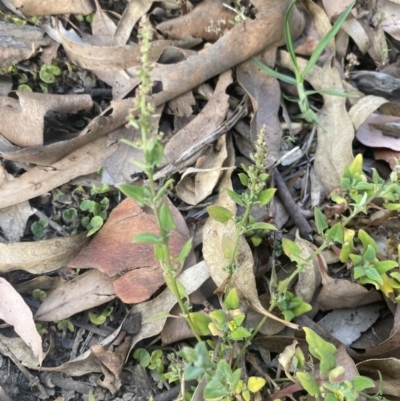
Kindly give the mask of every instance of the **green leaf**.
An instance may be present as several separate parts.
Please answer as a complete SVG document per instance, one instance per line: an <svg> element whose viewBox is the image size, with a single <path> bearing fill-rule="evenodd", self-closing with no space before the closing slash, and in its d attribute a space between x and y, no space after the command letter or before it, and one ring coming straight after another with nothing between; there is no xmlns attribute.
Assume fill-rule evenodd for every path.
<svg viewBox="0 0 400 401"><path fill-rule="evenodd" d="M258 236L254 236L250 237L250 239L254 247L258 247L262 242L262 238Z"/></svg>
<svg viewBox="0 0 400 401"><path fill-rule="evenodd" d="M210 216L215 220L225 225L233 218L233 213L224 207L216 205L214 205L212 206L207 207L207 210Z"/></svg>
<svg viewBox="0 0 400 401"><path fill-rule="evenodd" d="M400 204L398 203L384 203L383 206L385 208L388 210L391 210L400 211Z"/></svg>
<svg viewBox="0 0 400 401"><path fill-rule="evenodd" d="M224 302L224 304L227 310L234 310L238 309L240 305L240 301L236 288L232 288L225 297Z"/></svg>
<svg viewBox="0 0 400 401"><path fill-rule="evenodd" d="M230 189L226 189L227 192L231 199L237 204L241 206L245 206L243 202L242 197Z"/></svg>
<svg viewBox="0 0 400 401"><path fill-rule="evenodd" d="M362 391L368 388L373 388L376 386L375 385L374 381L367 377L361 376L354 376L352 380L352 382L353 386L356 391Z"/></svg>
<svg viewBox="0 0 400 401"><path fill-rule="evenodd" d="M319 354L314 350L319 349L333 355L337 351L336 347L332 344L326 341L311 329L307 327L302 328L306 334L306 342L308 343L310 352L314 357L318 359L320 358Z"/></svg>
<svg viewBox="0 0 400 401"><path fill-rule="evenodd" d="M274 195L277 189L275 188L269 188L265 190L264 190L257 195L257 199L260 204L260 206L263 206L270 202Z"/></svg>
<svg viewBox="0 0 400 401"><path fill-rule="evenodd" d="M118 186L118 187L122 193L123 193L128 197L134 200L139 203L139 205L143 206L144 202L144 194L145 189L144 187L131 184L122 184Z"/></svg>
<svg viewBox="0 0 400 401"><path fill-rule="evenodd" d="M87 236L90 236L97 232L103 225L103 219L99 216L95 216L90 220L91 229L88 231Z"/></svg>
<svg viewBox="0 0 400 401"><path fill-rule="evenodd" d="M291 34L291 17L292 11L296 3L296 0L293 0L288 9L285 16L284 27L284 34L286 43L291 60L293 65L293 69L296 76L296 83L293 85L297 85L301 81L300 76L299 67L298 69L297 59L296 57Z"/></svg>
<svg viewBox="0 0 400 401"><path fill-rule="evenodd" d="M263 222L258 222L248 225L247 228L249 230L260 230L271 231L277 230L277 227L275 225Z"/></svg>
<svg viewBox="0 0 400 401"><path fill-rule="evenodd" d="M266 380L265 379L261 377L256 377L252 376L250 377L249 377L247 385L248 389L253 393L255 393L262 389L265 385L266 384Z"/></svg>
<svg viewBox="0 0 400 401"><path fill-rule="evenodd" d="M148 367L150 363L150 359L151 357L149 353L146 349L142 348L139 348L135 350L133 354L134 359L138 360L140 364L141 367L144 368Z"/></svg>
<svg viewBox="0 0 400 401"><path fill-rule="evenodd" d="M231 238L226 235L225 234L222 238L221 242L221 246L223 254L225 259L230 260L236 255L234 255L235 249L235 243Z"/></svg>
<svg viewBox="0 0 400 401"><path fill-rule="evenodd" d="M245 338L247 338L251 336L251 333L243 327L237 327L235 330L231 331L230 330L230 335L231 339L236 340L241 340Z"/></svg>
<svg viewBox="0 0 400 401"><path fill-rule="evenodd" d="M161 237L155 234L147 232L146 232L135 235L134 238L133 237L132 242L137 243L147 243L158 244L162 244L163 242Z"/></svg>
<svg viewBox="0 0 400 401"><path fill-rule="evenodd" d="M322 212L318 207L315 207L314 210L314 217L317 230L317 232L321 235L323 235L324 232L328 227L327 221L325 216Z"/></svg>
<svg viewBox="0 0 400 401"><path fill-rule="evenodd" d="M94 207L95 202L91 200L83 200L80 205L80 209L83 211L88 211L92 212Z"/></svg>
<svg viewBox="0 0 400 401"><path fill-rule="evenodd" d="M302 251L301 250L296 243L286 238L283 238L282 241L282 247L285 254L290 258L292 254L293 255L301 255Z"/></svg>
<svg viewBox="0 0 400 401"><path fill-rule="evenodd" d="M369 268L365 269L365 274L369 279L374 281L381 285L383 284L383 280L380 275L375 268Z"/></svg>
<svg viewBox="0 0 400 401"><path fill-rule="evenodd" d="M366 233L363 229L359 229L358 233L358 237L361 241L363 245L364 250L368 249L368 245L372 246L376 253L380 252L379 251L378 247L374 239Z"/></svg>
<svg viewBox="0 0 400 401"><path fill-rule="evenodd" d="M316 93L323 94L340 97L351 98L355 98L359 97L358 95L354 94L347 93L342 91L330 90L320 90L318 91L307 91L306 94L309 95Z"/></svg>
<svg viewBox="0 0 400 401"><path fill-rule="evenodd" d="M172 215L167 205L168 204L163 203L160 208L160 218L161 224L164 229L168 231L173 229L176 228Z"/></svg>
<svg viewBox="0 0 400 401"><path fill-rule="evenodd" d="M240 181L241 182L243 186L247 187L248 185L248 176L246 174L242 173L238 174Z"/></svg>
<svg viewBox="0 0 400 401"><path fill-rule="evenodd" d="M300 384L304 390L306 390L309 395L314 396L318 396L320 393L319 387L317 382L315 378L310 374L306 372L297 372L295 377L299 380Z"/></svg>
<svg viewBox="0 0 400 401"><path fill-rule="evenodd" d="M336 367L336 359L334 355L327 350L320 348L315 348L315 353L319 356L316 358L320 360L320 368L321 372L326 373L330 372L332 369Z"/></svg>
<svg viewBox="0 0 400 401"><path fill-rule="evenodd" d="M344 233L343 226L340 224L342 223L336 223L336 224L329 229L330 230L327 230L325 234L326 238L330 239L335 242L342 244L344 241Z"/></svg>
<svg viewBox="0 0 400 401"><path fill-rule="evenodd" d="M291 85L297 85L297 83L295 79L289 76L280 73L274 70L260 62L257 58L253 57L253 60L258 67L265 72L273 77L278 79Z"/></svg>
<svg viewBox="0 0 400 401"><path fill-rule="evenodd" d="M151 166L157 166L161 163L163 156L164 152L164 148L162 144L161 143L157 143L149 153L148 157L148 161Z"/></svg>
<svg viewBox="0 0 400 401"><path fill-rule="evenodd" d="M197 331L200 336L207 336L211 334L211 332L208 326L212 321L209 317L201 313L197 312L191 312L193 313L189 313L190 318Z"/></svg>
<svg viewBox="0 0 400 401"><path fill-rule="evenodd" d="M172 294L183 299L188 297L186 290L182 283L181 283L176 279L172 277L169 275L164 274L164 278L168 287ZM175 291L174 284L173 286L173 281L177 282L176 283L176 286L178 290L178 295Z"/></svg>
<svg viewBox="0 0 400 401"><path fill-rule="evenodd" d="M310 71L312 67L316 64L320 56L325 49L338 32L344 22L351 11L356 1L353 1L345 10L337 20L330 30L327 33L319 42L311 56L308 63L306 67L301 74L302 81L304 80Z"/></svg>
<svg viewBox="0 0 400 401"><path fill-rule="evenodd" d="M185 243L180 253L176 259L176 261L182 264L184 263L192 248L192 238L189 238Z"/></svg>
<svg viewBox="0 0 400 401"><path fill-rule="evenodd" d="M376 258L376 253L374 249L371 245L368 245L366 249L364 249L364 253L363 255L365 260L370 263L371 262Z"/></svg>
<svg viewBox="0 0 400 401"><path fill-rule="evenodd" d="M379 261L374 264L374 267L378 272L381 275L394 268L398 266L397 262L390 260L387 260L383 261Z"/></svg>
<svg viewBox="0 0 400 401"><path fill-rule="evenodd" d="M102 314L100 314L100 315L94 312L89 312L88 315L91 322L96 325L100 325L104 323L106 320L106 316L105 316Z"/></svg>

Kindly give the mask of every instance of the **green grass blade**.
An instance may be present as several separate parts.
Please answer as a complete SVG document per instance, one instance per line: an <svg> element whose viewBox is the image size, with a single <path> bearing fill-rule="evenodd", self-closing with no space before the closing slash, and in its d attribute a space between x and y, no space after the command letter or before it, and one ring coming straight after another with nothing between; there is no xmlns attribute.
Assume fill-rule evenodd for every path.
<svg viewBox="0 0 400 401"><path fill-rule="evenodd" d="M307 75L318 60L321 54L329 43L335 36L339 30L349 14L351 10L355 4L354 0L345 10L325 36L323 37L316 47L310 58L305 70L300 74L303 81Z"/></svg>
<svg viewBox="0 0 400 401"><path fill-rule="evenodd" d="M257 58L253 57L253 60L258 67L265 72L273 77L292 85L297 85L297 81L293 78L289 76L280 73L274 70L260 62Z"/></svg>
<svg viewBox="0 0 400 401"><path fill-rule="evenodd" d="M284 30L285 40L287 45L288 51L290 55L296 77L300 76L300 72L298 67L292 39L290 27L290 21L293 8L295 5L297 0L293 0L289 7L285 16L284 26Z"/></svg>
<svg viewBox="0 0 400 401"><path fill-rule="evenodd" d="M333 96L351 98L355 98L359 97L358 95L354 94L347 93L342 91L328 90L321 90L319 91L311 91L306 93L307 95L315 93L325 94Z"/></svg>

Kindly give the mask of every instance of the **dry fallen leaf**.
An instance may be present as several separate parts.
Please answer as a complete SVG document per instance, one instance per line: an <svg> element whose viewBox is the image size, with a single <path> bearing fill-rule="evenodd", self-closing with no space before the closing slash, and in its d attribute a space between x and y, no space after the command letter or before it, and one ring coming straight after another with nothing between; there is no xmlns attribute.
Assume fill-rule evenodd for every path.
<svg viewBox="0 0 400 401"><path fill-rule="evenodd" d="M4 273L16 270L22 270L27 271L33 274L43 274L49 272L54 271L68 263L82 248L89 241L85 233L76 236L64 237L32 242L23 242L4 244L0 243L0 253L3 257L0 261L0 273Z"/></svg>
<svg viewBox="0 0 400 401"><path fill-rule="evenodd" d="M80 14L87 15L93 12L94 10L92 3L88 0L59 0L56 2L49 0L12 0L16 8L22 11L24 15L29 17L36 16L54 14L52 15L61 14Z"/></svg>
<svg viewBox="0 0 400 401"><path fill-rule="evenodd" d="M108 275L115 277L114 287L117 296L125 303L138 303L146 300L164 284L163 271L159 265L159 261L155 259L153 245L141 243L132 243L132 239L137 233L148 232L158 233L158 229L153 215L147 210L142 209L137 203L130 199L126 199L111 212L108 219L100 231L87 247L83 249L77 257L69 263L69 267L78 268L95 268ZM188 238L188 232L182 216L173 205L169 204L177 229L172 231L169 243L172 255L177 256Z"/></svg>
<svg viewBox="0 0 400 401"><path fill-rule="evenodd" d="M15 331L27 345L31 348L40 365L43 358L42 344L42 340L36 328L31 311L22 298L15 290L9 282L0 277L0 292L2 299L0 305L0 319L13 326Z"/></svg>
<svg viewBox="0 0 400 401"><path fill-rule="evenodd" d="M35 320L40 321L59 321L67 318L79 312L92 308L110 301L116 297L113 286L114 279L97 270L92 270L82 274L73 280L61 285L51 292L45 300L41 304L35 315Z"/></svg>
<svg viewBox="0 0 400 401"><path fill-rule="evenodd" d="M18 242L24 234L27 222L29 218L34 212L29 203L26 201L6 208L0 209L0 227L8 241L13 242ZM15 178L10 174L8 174L4 167L0 165L0 184L13 180Z"/></svg>

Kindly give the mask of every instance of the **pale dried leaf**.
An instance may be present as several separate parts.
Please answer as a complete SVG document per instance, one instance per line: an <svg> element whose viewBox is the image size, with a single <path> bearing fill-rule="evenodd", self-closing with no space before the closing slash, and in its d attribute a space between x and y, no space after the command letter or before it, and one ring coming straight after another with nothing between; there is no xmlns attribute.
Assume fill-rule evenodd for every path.
<svg viewBox="0 0 400 401"><path fill-rule="evenodd" d="M0 343L5 344L8 348L15 356L15 357L25 365L31 365L36 366L40 365L38 358L34 354L31 348L19 337L7 337L0 334ZM0 401L2 399L0 395Z"/></svg>
<svg viewBox="0 0 400 401"><path fill-rule="evenodd" d="M29 218L34 212L30 205L28 201L23 202L6 208L0 209L0 226L6 238L11 242L18 242L24 234L27 222ZM13 180L14 178L12 175L8 174L6 170L0 164L0 184Z"/></svg>
<svg viewBox="0 0 400 401"><path fill-rule="evenodd" d="M82 248L88 241L85 233L76 236L56 238L33 242L23 242L4 244L0 243L0 253L2 257L0 261L0 272L4 273L16 270L22 270L27 271L33 274L43 274L49 272L54 271L68 263Z"/></svg>
<svg viewBox="0 0 400 401"><path fill-rule="evenodd" d="M309 303L312 299L321 282L321 274L320 269L327 270L327 265L321 254L317 257L314 257L310 262L306 264L303 270L298 274L298 281L296 285L296 294L301 297L302 297L305 302ZM295 242L301 250L302 252L300 256L303 259L307 259L317 249L315 245L299 236L298 230L297 229L296 234ZM319 266L321 262L322 266Z"/></svg>
<svg viewBox="0 0 400 401"><path fill-rule="evenodd" d="M353 0L338 0L333 2L328 0L322 0L323 5L327 15L328 15L329 19L330 19L334 16L339 16L345 9L348 5L350 5Z"/></svg>
<svg viewBox="0 0 400 401"><path fill-rule="evenodd" d="M294 340L292 344L287 346L283 352L279 355L278 359L283 368L287 377L294 382L296 382L296 379L292 376L291 372L292 368L291 366L294 355L295 357L296 346L298 345L298 341Z"/></svg>
<svg viewBox="0 0 400 401"><path fill-rule="evenodd" d="M52 277L50 276L42 275L30 280L16 285L15 288L18 293L27 294L32 294L32 290L39 289L43 291L48 292L53 290L61 285L66 283L66 279L59 276Z"/></svg>
<svg viewBox="0 0 400 401"><path fill-rule="evenodd" d="M354 41L356 43L362 54L366 54L368 52L370 45L370 40L362 25L358 21L357 19L353 18L348 18L342 25L341 29L343 29ZM329 3L334 4L333 1Z"/></svg>
<svg viewBox="0 0 400 401"><path fill-rule="evenodd" d="M196 205L209 196L213 191L223 171L222 168L223 164L227 157L226 140L226 135L222 135L219 139L209 154L198 159L196 165L195 169L187 168L176 187L177 194L183 201L191 205Z"/></svg>
<svg viewBox="0 0 400 401"><path fill-rule="evenodd" d="M361 126L370 115L382 105L389 102L385 98L371 95L362 98L354 105L350 109L348 114L351 119L356 130Z"/></svg>
<svg viewBox="0 0 400 401"><path fill-rule="evenodd" d="M27 147L43 145L43 135L45 116L46 113L51 110L62 115L72 114L84 110L88 111L94 106L90 95L55 95L39 93L34 93L15 91L8 97L0 97L0 111L2 115L0 122L0 132L9 140L17 145Z"/></svg>
<svg viewBox="0 0 400 401"><path fill-rule="evenodd" d="M382 0L378 0L376 6L374 15L372 17L371 22L376 26L380 26L387 33L397 40L400 40L400 29L399 25L400 13L400 3L396 1Z"/></svg>
<svg viewBox="0 0 400 401"><path fill-rule="evenodd" d="M354 137L354 130L352 122L347 113L346 106L346 99L342 97L323 94L324 105L319 114L319 120L321 125L327 132L318 126L318 142L315 157L314 168L319 181L328 193L340 186L341 179L345 166L349 166L353 159L352 148L352 144ZM313 85L317 90L325 89L343 91L343 86L338 71L327 62L322 69L324 79L317 86Z"/></svg>
<svg viewBox="0 0 400 401"><path fill-rule="evenodd" d="M116 297L113 286L115 279L97 270L91 270L79 276L73 280L62 285L55 289L41 304L35 315L35 320L40 321L57 321L65 319L81 311L87 310L110 301Z"/></svg>
<svg viewBox="0 0 400 401"><path fill-rule="evenodd" d="M5 279L0 277L0 292L2 295L2 300L0 304L0 319L13 326L15 331L27 345L31 348L39 363L41 364L43 352L42 349L42 340L36 329L31 310L29 308L25 303L23 299Z"/></svg>
<svg viewBox="0 0 400 401"><path fill-rule="evenodd" d="M116 144L107 148L107 137L102 137L97 140L73 152L64 158L50 166L46 167L36 167L25 173L23 175L12 181L0 186L0 191L1 195L0 202L0 209L41 195L79 176L89 174L95 172L116 149Z"/></svg>
<svg viewBox="0 0 400 401"><path fill-rule="evenodd" d="M21 10L25 16L33 17L31 16L66 14L80 14L87 15L93 12L94 8L90 0L59 0L55 2L51 0L13 0L14 4L17 9Z"/></svg>

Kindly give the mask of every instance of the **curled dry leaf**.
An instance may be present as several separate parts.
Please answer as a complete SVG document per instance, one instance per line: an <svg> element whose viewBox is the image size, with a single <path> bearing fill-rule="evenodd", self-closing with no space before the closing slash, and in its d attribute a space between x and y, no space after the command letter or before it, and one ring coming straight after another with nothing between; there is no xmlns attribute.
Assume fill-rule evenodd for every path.
<svg viewBox="0 0 400 401"><path fill-rule="evenodd" d="M108 157L115 152L117 145L112 145L107 148L107 137L102 137L91 143L73 152L59 161L47 167L36 167L25 173L16 179L0 186L0 191L2 196L0 199L0 208L6 207L42 195L51 190L68 182L76 177L96 172Z"/></svg>
<svg viewBox="0 0 400 401"><path fill-rule="evenodd" d="M41 304L35 315L35 320L42 321L59 321L67 318L81 311L87 310L110 301L116 297L113 286L115 279L110 277L103 273L97 270L91 270L56 288Z"/></svg>
<svg viewBox="0 0 400 401"><path fill-rule="evenodd" d="M250 131L250 139L254 145L257 135L264 124L266 127L265 139L268 146L267 166L271 166L280 156L280 151L282 136L282 131L279 120L278 115L280 104L281 93L279 84L277 80L259 69L251 58L237 67L237 77L238 81L245 91L249 94L253 107L256 112L251 122ZM275 61L276 48L265 52L260 58L262 62L268 65L273 65Z"/></svg>
<svg viewBox="0 0 400 401"><path fill-rule="evenodd" d="M21 26L11 23L7 23L0 21L0 41L1 49L0 68L6 68L23 60L29 59L34 54L31 54L39 50L41 46L47 46L50 42L49 38L45 37L43 31L37 27L27 25L25 26Z"/></svg>
<svg viewBox="0 0 400 401"><path fill-rule="evenodd" d="M173 39L181 39L190 36L201 38L207 41L215 41L223 35L234 26L230 21L234 21L235 13L229 9L223 6L222 2L218 0L204 0L190 12L183 16L163 22L157 25L156 29L162 33L166 38Z"/></svg>
<svg viewBox="0 0 400 401"><path fill-rule="evenodd" d="M318 306L323 311L336 309L357 307L363 305L367 305L382 300L382 295L375 288L367 289L363 286L344 279L331 278L325 271L321 271L322 277L322 289L318 297Z"/></svg>
<svg viewBox="0 0 400 401"><path fill-rule="evenodd" d="M217 286L223 285L228 278L228 274L224 268L227 263L222 250L222 239L226 237L233 241L235 236L236 230L234 223L230 220L226 226L212 218L208 218L203 230L203 253L204 259L209 267L211 276ZM253 268L254 264L252 253L250 248L243 236L239 240L237 252L237 261L238 267L235 271L232 277L232 282L234 286L250 304L256 311L282 323L287 326L297 328L298 326L278 318L263 307L259 299L257 291L255 277ZM229 196L226 189L233 189L230 178L232 170L227 170L222 177L219 188L219 196L216 205L224 207L230 211L234 215L236 215L236 204ZM226 167L230 167L234 166L234 154L232 140L229 136L227 140L228 156Z"/></svg>
<svg viewBox="0 0 400 401"><path fill-rule="evenodd" d="M34 212L29 203L26 201L6 208L0 209L0 226L6 238L11 242L18 242L24 234L27 222L29 218ZM0 184L13 180L15 178L10 174L8 174L6 170L0 164Z"/></svg>
<svg viewBox="0 0 400 401"><path fill-rule="evenodd" d="M88 111L94 106L90 95L56 95L15 91L8 97L0 97L0 111L2 115L0 122L0 132L10 141L17 145L25 147L38 146L43 145L44 118L46 113L51 110L62 115L77 113L82 110Z"/></svg>
<svg viewBox="0 0 400 401"><path fill-rule="evenodd" d="M324 105L319 114L319 119L321 127L318 127L318 142L315 157L314 168L319 181L328 193L339 187L345 166L350 165L353 159L352 148L352 144L354 137L354 130L352 122L347 113L346 106L346 98L342 97L323 94L324 101ZM313 85L316 90L326 89L340 91L344 90L338 71L327 62L322 69L323 73L323 81L320 81L318 85Z"/></svg>
<svg viewBox="0 0 400 401"><path fill-rule="evenodd" d="M0 305L0 319L13 326L15 331L28 346L32 349L33 353L41 365L43 351L42 350L42 341L40 336L36 329L36 328L31 311L22 298L11 285L4 279L0 277L0 293L2 297Z"/></svg>
<svg viewBox="0 0 400 401"><path fill-rule="evenodd" d="M0 255L2 256L0 262L0 272L4 273L16 270L23 270L35 274L42 274L56 270L65 265L76 256L81 249L87 244L88 240L85 233L75 236L63 237L33 242L23 242L4 244L0 243Z"/></svg>
<svg viewBox="0 0 400 401"><path fill-rule="evenodd" d="M379 107L388 102L385 98L377 96L370 95L362 98L354 105L353 105L349 111L349 115L351 119L356 130L360 129L359 128L373 112L377 110Z"/></svg>
<svg viewBox="0 0 400 401"><path fill-rule="evenodd" d="M113 351L99 344L96 344L91 347L91 351L99 361L105 378L97 381L97 384L102 387L107 388L114 397L122 385L122 371L130 347L131 337L126 335L122 343Z"/></svg>
<svg viewBox="0 0 400 401"><path fill-rule="evenodd" d="M301 297L302 297L305 302L309 303L312 299L321 282L321 270L327 270L327 265L321 254L317 257L313 258L310 262L305 265L304 270L301 271L298 276L298 281L296 285L296 294ZM303 259L307 259L318 248L310 242L300 237L298 230L296 232L295 243L298 245L302 252L300 256Z"/></svg>
<svg viewBox="0 0 400 401"><path fill-rule="evenodd" d="M197 160L196 168L190 168L186 169L176 187L177 194L181 200L191 205L196 205L209 196L213 191L223 171L222 166L227 156L226 141L226 135L224 135L219 138L217 142L210 152L206 155L204 155Z"/></svg>
<svg viewBox="0 0 400 401"><path fill-rule="evenodd" d="M111 213L108 219L100 231L87 247L83 249L77 257L69 263L69 267L78 268L95 268L111 277L115 276L114 288L118 297L125 303L138 303L146 300L164 284L163 271L154 255L153 245L146 243L132 243L132 238L139 233L146 232L158 233L157 225L153 214L148 210L144 210L134 201L128 198L121 202ZM189 237L186 225L181 215L173 205L168 202L177 229L173 230L169 241L169 245L173 256L178 256L183 246Z"/></svg>
<svg viewBox="0 0 400 401"><path fill-rule="evenodd" d="M90 0L76 0L72 1L68 0L59 0L55 2L47 0L13 0L15 7L23 12L24 15L29 17L36 16L46 15L69 14L80 14L87 15L93 12L94 8Z"/></svg>

